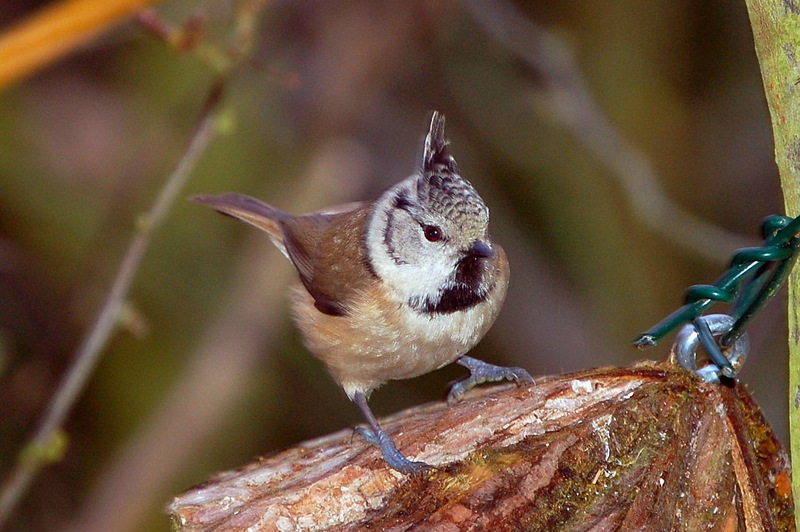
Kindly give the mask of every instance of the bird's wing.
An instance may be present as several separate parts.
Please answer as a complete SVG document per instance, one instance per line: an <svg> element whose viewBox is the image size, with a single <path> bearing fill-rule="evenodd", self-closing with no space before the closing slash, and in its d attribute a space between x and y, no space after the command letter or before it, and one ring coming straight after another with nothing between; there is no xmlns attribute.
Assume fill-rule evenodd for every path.
<svg viewBox="0 0 800 532"><path fill-rule="evenodd" d="M363 237L370 210L370 203L353 203L329 208L319 212L300 216L294 216L251 197L239 194L230 193L216 196L194 196L192 201L211 207L224 214L231 216L264 230L275 244L294 264L305 287L315 300L315 306L322 312L333 315L346 315L351 302L356 293L375 281L367 260Z"/></svg>
<svg viewBox="0 0 800 532"><path fill-rule="evenodd" d="M218 195L200 195L190 198L193 202L208 206L223 214L233 217L252 225L266 232L275 245L280 249L283 254L289 257L284 245L282 231L279 225L280 220L292 216L287 213L249 196L233 193Z"/></svg>
<svg viewBox="0 0 800 532"><path fill-rule="evenodd" d="M319 213L285 218L280 221L284 244L288 255L297 269L302 283L315 300L315 306L322 312L332 315L344 315L348 313L351 302L359 293L376 280L369 266L365 248L364 233L370 211L370 203L348 204L351 209L333 214Z"/></svg>

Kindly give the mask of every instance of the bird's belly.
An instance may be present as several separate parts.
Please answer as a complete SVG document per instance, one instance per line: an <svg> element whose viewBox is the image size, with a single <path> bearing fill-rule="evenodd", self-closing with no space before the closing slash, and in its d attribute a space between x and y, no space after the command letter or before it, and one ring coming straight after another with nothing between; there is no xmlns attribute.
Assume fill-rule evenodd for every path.
<svg viewBox="0 0 800 532"><path fill-rule="evenodd" d="M320 312L313 306L313 300L307 292L301 288L293 291L291 299L295 318L303 334L307 348L325 364L334 378L350 396L357 391L367 393L389 380L410 378L430 372L452 362L473 347L487 331L494 317L488 305L478 305L468 311L448 314L423 315L406 306L377 297L366 297L345 316L332 316Z"/></svg>

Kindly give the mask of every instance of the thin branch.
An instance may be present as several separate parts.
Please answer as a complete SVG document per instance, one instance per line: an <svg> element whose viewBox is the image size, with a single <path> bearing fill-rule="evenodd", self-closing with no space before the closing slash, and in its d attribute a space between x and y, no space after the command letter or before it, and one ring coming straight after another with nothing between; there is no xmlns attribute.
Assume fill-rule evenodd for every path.
<svg viewBox="0 0 800 532"><path fill-rule="evenodd" d="M731 249L751 245L750 241L701 219L674 203L662 188L658 177L649 160L618 131L596 103L568 46L558 37L523 15L508 0L463 0L464 4L474 20L495 40L524 61L539 74L550 91L557 117L568 130L611 171L627 197L628 203L638 217L649 229L707 259L717 262L726 262Z"/></svg>
<svg viewBox="0 0 800 532"><path fill-rule="evenodd" d="M0 527L15 508L40 469L53 460L46 456L55 443L63 441L62 427L76 401L80 396L113 332L130 287L155 230L160 226L210 141L214 137L216 117L225 80L221 79L211 89L197 127L175 170L168 178L150 210L137 222L135 233L126 251L107 297L95 321L75 354L74 362L63 379L31 439L25 446L18 461L0 495Z"/></svg>
<svg viewBox="0 0 800 532"><path fill-rule="evenodd" d="M147 5L156 3L160 0L107 0L103 2L92 0L64 0L49 3L7 30L0 34L0 89L24 78L79 47L128 17L136 11Z"/></svg>
<svg viewBox="0 0 800 532"><path fill-rule="evenodd" d="M199 461L243 402L246 395L257 385L268 389L281 386L267 379L256 384L254 378L259 373L255 368L275 353L274 345L284 320L285 289L296 277L288 262L259 232L248 232L250 239L243 249L242 257L230 291L220 309L216 320L207 327L181 373L157 408L102 470L95 485L85 498L75 520L62 530L80 532L138 530L145 513L159 507L174 490L175 479L185 474L190 465ZM360 195L368 179L371 157L366 149L354 142L337 140L320 146L312 156L307 174L287 184L276 204L291 212L307 212L332 201L338 203ZM263 416L277 406L273 400L261 406ZM197 217L214 217L214 213L198 210Z"/></svg>

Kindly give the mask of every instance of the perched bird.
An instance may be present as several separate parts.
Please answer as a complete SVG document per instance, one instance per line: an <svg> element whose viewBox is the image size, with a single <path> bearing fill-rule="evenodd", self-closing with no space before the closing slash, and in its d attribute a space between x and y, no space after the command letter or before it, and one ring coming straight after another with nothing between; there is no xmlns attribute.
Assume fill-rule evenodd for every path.
<svg viewBox="0 0 800 532"><path fill-rule="evenodd" d="M238 194L193 197L194 201L262 229L297 269L302 285L295 286L290 293L293 314L309 350L324 363L334 379L362 412L370 428L359 430L366 440L380 448L388 465L403 473L417 473L428 467L426 463L411 461L398 451L391 437L380 427L367 402L370 393L387 381L418 376L455 362L469 369L472 374L452 387L447 400L457 401L468 389L483 382L504 380L533 381L528 372L520 368L494 366L465 355L487 332L501 309L509 279L509 266L503 249L490 241L488 230L489 210L471 184L461 176L444 136L444 116L434 111L424 145L419 171L387 190L377 201L349 204L344 207L298 216L283 212L253 198Z"/></svg>

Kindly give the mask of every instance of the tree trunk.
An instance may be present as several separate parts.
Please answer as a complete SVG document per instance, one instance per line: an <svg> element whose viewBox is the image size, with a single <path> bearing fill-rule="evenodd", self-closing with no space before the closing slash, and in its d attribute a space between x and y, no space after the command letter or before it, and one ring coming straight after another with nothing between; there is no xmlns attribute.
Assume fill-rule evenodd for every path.
<svg viewBox="0 0 800 532"><path fill-rule="evenodd" d="M755 48L759 61L766 99L769 108L775 145L775 159L779 172L787 216L797 216L800 212L800 119L800 97L798 93L798 81L800 77L800 7L796 0L746 0L753 32ZM789 413L790 447L794 463L795 479L794 494L800 498L800 408L800 271L794 270L789 279L788 317L789 375Z"/></svg>
<svg viewBox="0 0 800 532"><path fill-rule="evenodd" d="M728 386L703 383L692 374L666 363L642 363L630 368L607 368L542 379L530 387L498 386L474 391L459 405L427 404L398 414L382 422L403 452L413 460L422 460L440 468L418 476L406 476L389 469L377 451L347 429L259 460L236 471L226 472L176 498L168 507L175 529L186 531L213 530L289 531L294 530L462 530L605 531L794 530L793 507L787 456L743 385Z"/></svg>

